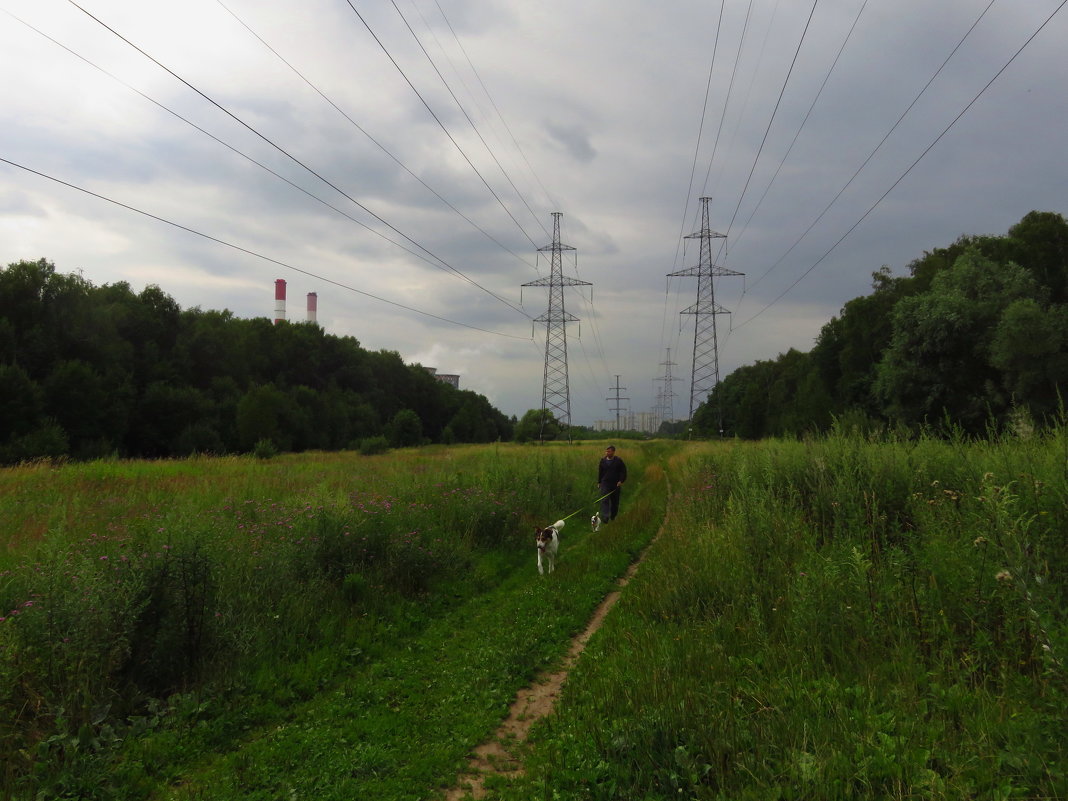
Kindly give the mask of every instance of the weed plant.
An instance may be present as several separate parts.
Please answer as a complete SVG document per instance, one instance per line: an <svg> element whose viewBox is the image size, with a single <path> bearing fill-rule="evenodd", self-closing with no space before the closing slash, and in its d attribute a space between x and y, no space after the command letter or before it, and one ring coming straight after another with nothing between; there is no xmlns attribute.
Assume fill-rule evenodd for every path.
<svg viewBox="0 0 1068 801"><path fill-rule="evenodd" d="M559 713L534 729L527 777L498 783L488 797L510 799L1048 799L1068 797L1068 491L1065 428L1043 437L976 442L959 439L870 440L840 432L814 442L710 443L679 454L669 466L673 490L665 531L568 681Z"/></svg>
<svg viewBox="0 0 1068 801"><path fill-rule="evenodd" d="M5 543L0 559L0 795L23 798L142 798L208 752L230 749L251 732L286 719L294 706L314 698L359 666L373 664L456 607L501 583L531 551L526 526L589 502L593 456L577 449L524 449L502 446L396 451L379 456L336 454L151 462L104 461L78 465L32 465L0 471L0 519Z"/></svg>

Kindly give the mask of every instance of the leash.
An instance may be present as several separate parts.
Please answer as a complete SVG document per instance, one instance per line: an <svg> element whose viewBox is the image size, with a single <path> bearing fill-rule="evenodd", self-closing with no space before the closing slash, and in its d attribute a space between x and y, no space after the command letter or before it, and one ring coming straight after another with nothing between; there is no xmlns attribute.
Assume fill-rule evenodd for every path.
<svg viewBox="0 0 1068 801"><path fill-rule="evenodd" d="M597 499L595 499L592 503L596 504L597 503L613 494L614 489ZM585 510L581 508L561 519L565 521Z"/></svg>

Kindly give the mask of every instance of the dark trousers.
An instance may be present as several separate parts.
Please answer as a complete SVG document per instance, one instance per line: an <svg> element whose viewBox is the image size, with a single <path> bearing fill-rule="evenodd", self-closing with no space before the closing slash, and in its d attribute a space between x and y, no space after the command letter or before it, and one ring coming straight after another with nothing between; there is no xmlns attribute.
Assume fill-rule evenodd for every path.
<svg viewBox="0 0 1068 801"><path fill-rule="evenodd" d="M601 500L600 513L601 520L606 522L615 518L618 514L621 492L621 487L611 487L601 486L600 490L602 494L609 493Z"/></svg>

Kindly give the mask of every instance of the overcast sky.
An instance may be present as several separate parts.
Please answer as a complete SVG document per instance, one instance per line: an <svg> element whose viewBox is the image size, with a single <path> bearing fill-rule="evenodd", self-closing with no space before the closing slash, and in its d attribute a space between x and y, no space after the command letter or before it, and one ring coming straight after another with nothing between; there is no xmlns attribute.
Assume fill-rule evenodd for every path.
<svg viewBox="0 0 1068 801"><path fill-rule="evenodd" d="M550 274L553 212L561 212L565 275L593 285L566 290L565 310L581 320L567 325L572 422L586 425L615 416L615 407L651 412L668 385L675 417L688 415L695 318L679 313L696 302L697 280L666 275L698 265L699 197L709 197L710 227L727 236L716 264L743 274L715 280L720 374L792 349L810 350L822 326L850 299L871 292L871 273L884 265L903 275L910 261L965 234L1003 234L1029 210L1068 211L1067 13L1063 0L704 0L301 0L79 0L0 0L1 158L0 185L0 263L44 257L98 285L126 281L137 291L156 283L184 308L227 309L242 317L274 317L274 279L288 281L288 318L303 320L306 293L318 292L318 322L328 331L452 374L510 416L542 405L546 288L519 288Z"/></svg>

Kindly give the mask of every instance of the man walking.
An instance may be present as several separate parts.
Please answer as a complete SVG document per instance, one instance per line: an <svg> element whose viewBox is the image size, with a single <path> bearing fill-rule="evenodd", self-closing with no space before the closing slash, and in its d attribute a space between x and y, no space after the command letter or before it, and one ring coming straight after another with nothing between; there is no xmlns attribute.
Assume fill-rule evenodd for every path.
<svg viewBox="0 0 1068 801"><path fill-rule="evenodd" d="M606 448L604 457L600 461L598 467L598 485L600 493L605 496L601 501L600 515L602 522L607 522L615 518L618 514L621 492L621 488L627 477L627 469L623 460L615 455L615 447L610 445Z"/></svg>

